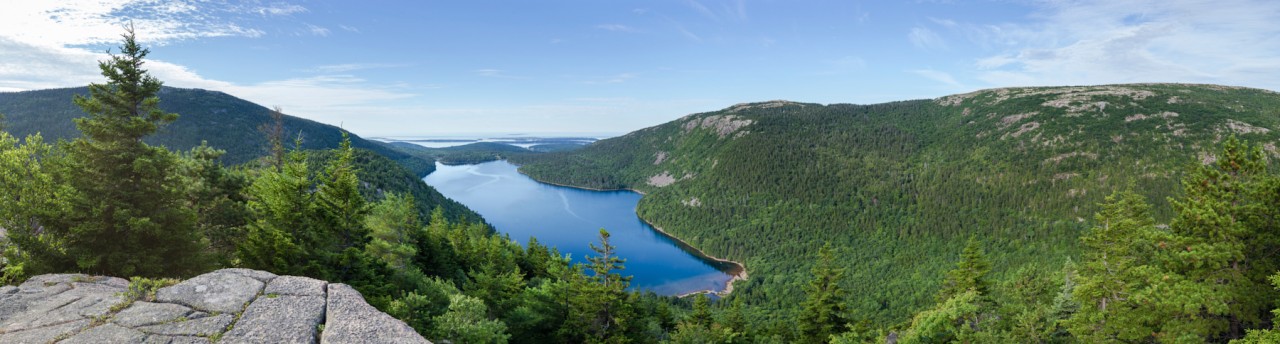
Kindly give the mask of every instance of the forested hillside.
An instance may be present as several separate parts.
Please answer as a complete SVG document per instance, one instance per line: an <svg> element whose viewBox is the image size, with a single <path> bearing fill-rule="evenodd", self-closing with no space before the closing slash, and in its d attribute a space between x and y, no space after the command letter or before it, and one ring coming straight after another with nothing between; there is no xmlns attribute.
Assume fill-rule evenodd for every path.
<svg viewBox="0 0 1280 344"><path fill-rule="evenodd" d="M450 147L434 148L427 147L407 142L391 142L386 144L403 153L412 155L426 160L439 161L445 164L473 164L503 159L508 156L522 154L535 154L535 151L507 144L491 142L480 142Z"/></svg>
<svg viewBox="0 0 1280 344"><path fill-rule="evenodd" d="M263 106L217 91L163 87L158 94L163 100L159 105L162 110L180 114L181 120L163 128L153 136L145 138L148 143L167 147L174 150L187 150L200 145L202 141L208 141L209 145L226 151L223 162L230 165L243 163L268 153L264 147L269 147L266 137L259 128L272 123L271 110ZM85 113L71 102L72 96L89 94L86 87L17 92L0 92L0 113L5 115L3 127L14 136L22 137L39 132L46 140L53 142L59 139L72 139L80 136L73 122L74 118L84 117ZM302 118L284 115L282 132L289 137L303 135L303 149L330 149L336 147L341 140L342 129ZM351 135L353 147L368 149L401 163L417 175L424 176L434 170L434 162L421 160L389 148L383 144Z"/></svg>
<svg viewBox="0 0 1280 344"><path fill-rule="evenodd" d="M427 216L436 208L440 208L444 217L449 220L483 224L484 220L480 215L460 203L446 197L434 188L423 182L421 178L406 168L383 156L368 150L356 149L352 163L355 167L357 176L361 182L360 191L365 198L372 200L381 200L389 193L412 196L417 212L424 222ZM310 166L327 166L337 157L337 150L314 150L307 152L308 162ZM319 171L311 171L313 179Z"/></svg>
<svg viewBox="0 0 1280 344"><path fill-rule="evenodd" d="M1139 84L1127 85L993 89L940 98L869 105L822 105L779 101L737 105L724 110L690 115L672 122L601 141L577 151L514 157L523 172L543 181L594 188L630 188L646 192L638 210L641 217L717 257L743 262L752 274L730 297L771 311L759 316L789 320L821 246L831 243L835 265L846 270L842 282L849 295L850 316L880 324L898 323L935 302L944 272L954 267L968 237L988 253L995 280L1012 281L1014 277L1059 272L1068 257L1079 256L1079 236L1094 224L1093 216L1104 196L1129 183L1150 202L1155 222L1168 225L1173 213L1166 199L1182 192L1179 182L1187 168L1214 161L1224 139L1232 135L1264 147L1267 155L1275 156L1280 122L1280 94L1263 90L1208 85Z"/></svg>

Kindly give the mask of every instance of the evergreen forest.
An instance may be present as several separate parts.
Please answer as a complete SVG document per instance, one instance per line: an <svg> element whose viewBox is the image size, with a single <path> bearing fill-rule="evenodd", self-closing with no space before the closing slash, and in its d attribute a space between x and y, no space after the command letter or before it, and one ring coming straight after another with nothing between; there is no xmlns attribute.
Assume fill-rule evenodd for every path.
<svg viewBox="0 0 1280 344"><path fill-rule="evenodd" d="M1268 91L1208 85L1157 84L997 89L941 98L870 105L773 102L746 104L695 115L572 150L537 153L494 147L469 150L399 150L223 95L169 88L145 70L146 54L129 28L116 52L99 65L106 82L86 88L0 95L0 110L23 114L0 121L0 283L9 285L39 274L68 272L133 277L138 281L189 277L221 267L244 267L351 284L372 304L436 342L477 343L1274 343L1280 294L1280 168L1275 162L1280 95ZM482 218L421 182L437 158L462 163L496 158L520 162L522 172L544 181L583 187L643 191L638 215L710 254L741 262L751 273L726 297L669 297L629 290L625 258L617 256L608 229L600 229L592 254L580 265L532 237L525 246L495 232ZM25 103L36 96L60 98L67 109Z"/></svg>

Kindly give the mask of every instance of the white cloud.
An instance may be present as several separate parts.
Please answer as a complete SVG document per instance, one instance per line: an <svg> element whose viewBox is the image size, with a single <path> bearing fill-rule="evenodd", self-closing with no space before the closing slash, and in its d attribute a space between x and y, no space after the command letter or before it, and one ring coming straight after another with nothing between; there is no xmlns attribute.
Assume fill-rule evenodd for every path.
<svg viewBox="0 0 1280 344"><path fill-rule="evenodd" d="M306 10L298 5L246 6L215 4L194 0L172 1L120 0L67 0L63 1L23 1L6 5L0 13L0 36L15 41L48 46L69 46L99 44L118 41L121 27L130 22L134 23L139 41L156 44L203 37L217 37L238 36L253 37L262 36L263 32L222 18L242 13L260 13L264 15L286 15Z"/></svg>
<svg viewBox="0 0 1280 344"><path fill-rule="evenodd" d="M371 69L405 67L409 65L405 64L374 63L348 63L346 64L320 65L309 70L313 72L324 73L344 73L354 71Z"/></svg>
<svg viewBox="0 0 1280 344"><path fill-rule="evenodd" d="M312 35L324 37L330 35L330 30L326 28L311 24L306 24L307 30Z"/></svg>
<svg viewBox="0 0 1280 344"><path fill-rule="evenodd" d="M139 41L153 45L195 38L231 36L259 37L265 32L229 20L245 15L284 16L307 11L303 7L289 4L245 5L190 0L185 1L69 0L65 1L28 1L7 5L0 13L0 92L80 86L103 81L96 63L109 57L98 48L85 45L114 44L120 40L121 26L129 21L134 23ZM234 83L207 78L184 66L161 60L148 59L143 67L168 86L217 90L266 106L282 105L287 113L331 124L347 123L352 131L381 129L362 122L361 118L375 114L410 113L402 106L387 106L387 104L415 97L405 86L376 84L346 73L363 69L398 66L389 64L344 64L320 66L309 71L318 75L252 83ZM318 35L329 34L328 29L313 25L305 25L305 32Z"/></svg>
<svg viewBox="0 0 1280 344"><path fill-rule="evenodd" d="M263 15L272 15L276 16L289 15L296 13L307 12L308 10L302 6L294 4L278 3L254 8L253 11Z"/></svg>
<svg viewBox="0 0 1280 344"><path fill-rule="evenodd" d="M604 24L598 25L595 28L610 31L619 32L636 33L640 32L639 30L629 26L620 24Z"/></svg>
<svg viewBox="0 0 1280 344"><path fill-rule="evenodd" d="M718 9L713 9L696 0L686 0L686 5L690 7L702 15L714 21L718 22L728 20L740 22L745 22L749 20L744 0L726 0L718 1L720 5Z"/></svg>
<svg viewBox="0 0 1280 344"><path fill-rule="evenodd" d="M964 86L948 73L931 69L919 69L917 70L912 70L911 72L918 75L938 82L946 85L958 88L962 88Z"/></svg>
<svg viewBox="0 0 1280 344"><path fill-rule="evenodd" d="M583 82L589 84L613 84L622 83L640 76L636 73L621 73L615 75L598 80L591 80Z"/></svg>
<svg viewBox="0 0 1280 344"><path fill-rule="evenodd" d="M924 27L917 26L912 28L909 33L908 37L912 44L919 48L929 50L938 50L945 49L947 46L946 42L936 33L932 30Z"/></svg>
<svg viewBox="0 0 1280 344"><path fill-rule="evenodd" d="M1046 2L1034 23L983 27L989 43L1002 52L976 60L976 66L982 69L979 79L998 86L1033 85L1086 84L1166 81L1214 83L1280 89L1280 42L1274 38L1280 36L1280 2L1248 0L1197 1L1193 0L1146 0L1124 1L1094 0L1063 0Z"/></svg>

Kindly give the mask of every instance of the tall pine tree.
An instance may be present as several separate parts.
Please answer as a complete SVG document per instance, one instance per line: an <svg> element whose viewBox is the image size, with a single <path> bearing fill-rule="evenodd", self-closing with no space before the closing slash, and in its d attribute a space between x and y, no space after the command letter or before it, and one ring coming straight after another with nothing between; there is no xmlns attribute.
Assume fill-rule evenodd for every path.
<svg viewBox="0 0 1280 344"><path fill-rule="evenodd" d="M84 136L63 146L68 156L63 172L69 185L77 191L69 200L70 210L63 216L47 220L44 224L50 233L62 239L62 247L74 264L59 269L120 276L179 276L194 273L208 267L207 243L196 227L196 213L186 206L178 156L162 147L154 147L143 142L143 138L155 133L160 126L176 120L177 114L164 112L158 107L161 82L142 68L149 51L138 44L131 26L126 28L119 55L112 54L108 60L98 63L107 84L90 84L90 97L76 96L74 102L89 116L75 119L75 124Z"/></svg>
<svg viewBox="0 0 1280 344"><path fill-rule="evenodd" d="M812 270L812 278L804 288L806 299L798 316L798 329L801 341L808 343L817 343L829 341L831 336L842 332L848 323L846 311L846 293L840 285L845 272L845 268L837 268L832 251L831 245L828 243L823 245L818 252L818 259Z"/></svg>
<svg viewBox="0 0 1280 344"><path fill-rule="evenodd" d="M1149 206L1141 196L1131 190L1117 192L1107 197L1096 215L1096 225L1080 239L1084 252L1071 295L1080 307L1066 322L1070 332L1082 341L1096 343L1130 342L1150 339L1160 318L1151 311L1150 301L1151 293L1147 283L1163 275L1152 257L1155 248L1170 245L1167 241L1159 238Z"/></svg>
<svg viewBox="0 0 1280 344"><path fill-rule="evenodd" d="M1262 147L1252 147L1231 135L1224 143L1222 152L1213 164L1196 166L1183 180L1184 197L1170 202L1178 213L1171 225L1179 250L1168 250L1164 258L1172 277L1160 280L1156 286L1179 297L1159 299L1165 320L1161 336L1189 341L1201 341L1221 336L1232 337L1243 336L1244 328L1259 324L1269 309L1273 292L1267 287L1266 277L1273 269L1274 234L1262 231L1276 214L1258 201L1258 192L1266 189L1258 185L1268 177Z"/></svg>

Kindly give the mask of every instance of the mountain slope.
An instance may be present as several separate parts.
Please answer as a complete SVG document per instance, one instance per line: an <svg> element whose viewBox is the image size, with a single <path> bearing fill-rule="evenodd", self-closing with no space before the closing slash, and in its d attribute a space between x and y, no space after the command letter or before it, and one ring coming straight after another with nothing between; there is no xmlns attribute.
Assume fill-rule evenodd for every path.
<svg viewBox="0 0 1280 344"><path fill-rule="evenodd" d="M161 109L179 114L179 119L161 129L155 136L147 138L148 143L163 145L172 150L186 151L206 140L211 147L227 151L222 159L225 164L232 165L248 162L266 154L267 139L257 128L271 121L269 109L224 93L197 89L165 88L159 93ZM349 134L354 147L359 148L356 164L369 197L386 190L413 195L420 210L427 214L438 205L450 219L464 218L483 223L482 217L461 204L447 198L420 180L435 169L434 162L397 151L382 143L363 139L355 134ZM79 134L72 119L84 116L83 112L71 102L75 94L87 95L87 88L67 88L8 93L0 93L0 114L4 114L3 129L18 137L39 133L48 141L77 138ZM321 170L342 138L342 129L302 118L285 115L283 132L291 137L301 134L304 140L302 149L314 150L313 172Z"/></svg>
<svg viewBox="0 0 1280 344"><path fill-rule="evenodd" d="M270 109L221 92L165 87L159 93L161 109L181 115L177 121L161 128L156 135L147 139L148 143L162 145L174 150L187 150L200 144L203 139L211 146L228 151L222 160L228 164L237 164L246 162L266 154L267 138L257 128L271 121ZM39 132L49 141L79 137L79 133L72 120L85 115L72 101L74 95L88 95L87 87L0 93L0 113L5 116L3 123L5 130L20 138ZM285 115L283 132L291 138L302 133L304 149L329 149L337 147L341 139L342 129L302 118ZM351 133L353 147L370 150L403 164L417 175L424 176L434 170L434 164L397 151L378 142L366 140Z"/></svg>
<svg viewBox="0 0 1280 344"><path fill-rule="evenodd" d="M789 309L803 297L800 286L807 281L810 262L823 242L831 242L848 272L845 280L856 316L883 323L899 321L932 301L943 272L952 267L967 236L978 237L992 257L998 277L1024 267L1044 271L1055 270L1076 251L1076 238L1089 226L1096 205L1107 193L1132 181L1163 212L1166 197L1179 193L1178 178L1189 164L1211 160L1220 140L1231 134L1265 146L1273 156L1280 133L1280 95L1270 91L1209 85L1146 84L1128 85L994 89L940 98L869 105L821 105L778 101L738 105L719 111L696 114L570 152L515 157L523 172L543 181L595 188L631 188L646 192L637 211L643 218L715 256L744 262L752 276L737 296L769 309ZM1159 221L1167 221L1170 214L1157 213Z"/></svg>
<svg viewBox="0 0 1280 344"><path fill-rule="evenodd" d="M427 160L439 161L444 164L473 164L502 159L507 156L519 154L532 154L536 152L520 147L502 143L490 142L479 142L456 146L437 148L431 148L408 142L391 142L386 144L401 152Z"/></svg>

